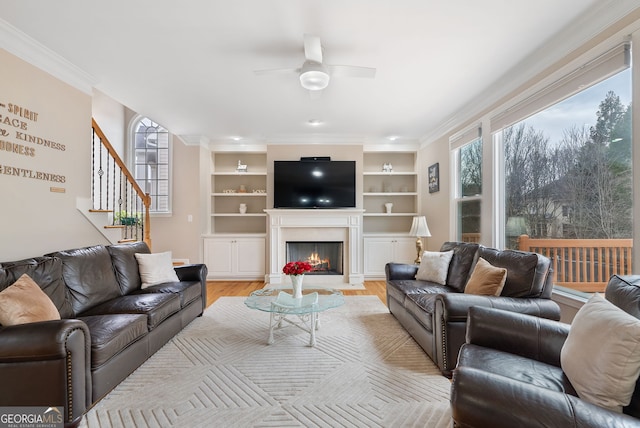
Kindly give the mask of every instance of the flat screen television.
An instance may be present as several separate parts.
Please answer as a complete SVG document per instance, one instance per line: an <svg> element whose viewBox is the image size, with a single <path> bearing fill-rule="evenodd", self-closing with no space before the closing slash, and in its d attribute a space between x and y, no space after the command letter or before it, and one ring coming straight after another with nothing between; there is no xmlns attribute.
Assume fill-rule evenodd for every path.
<svg viewBox="0 0 640 428"><path fill-rule="evenodd" d="M341 161L319 160L312 158L310 160L290 161L274 161L274 208L306 208L315 209L352 208L356 207L355 161Z"/></svg>

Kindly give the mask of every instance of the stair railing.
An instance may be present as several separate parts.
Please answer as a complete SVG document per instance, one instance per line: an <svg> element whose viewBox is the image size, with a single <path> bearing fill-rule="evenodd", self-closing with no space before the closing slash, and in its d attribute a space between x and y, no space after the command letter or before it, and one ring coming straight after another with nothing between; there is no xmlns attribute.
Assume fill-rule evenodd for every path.
<svg viewBox="0 0 640 428"><path fill-rule="evenodd" d="M91 161L92 165L92 201L93 208L89 211L111 213L111 224L104 226L108 228L123 228L123 239L119 242L138 241L143 240L151 249L150 224L150 215L151 197L141 189L137 182L94 119L92 119Z"/></svg>

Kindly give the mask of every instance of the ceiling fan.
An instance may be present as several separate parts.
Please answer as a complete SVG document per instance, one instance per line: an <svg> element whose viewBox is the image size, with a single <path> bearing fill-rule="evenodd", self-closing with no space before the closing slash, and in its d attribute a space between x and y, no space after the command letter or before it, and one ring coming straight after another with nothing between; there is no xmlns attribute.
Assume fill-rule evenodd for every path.
<svg viewBox="0 0 640 428"><path fill-rule="evenodd" d="M319 37L308 34L304 34L304 44L305 60L301 67L297 68L258 70L253 72L258 75L277 73L295 73L299 75L299 79L302 87L308 90L313 94L325 89L333 76L341 76L361 78L374 78L376 73L376 69L367 67L343 65L331 65L323 63L323 48Z"/></svg>

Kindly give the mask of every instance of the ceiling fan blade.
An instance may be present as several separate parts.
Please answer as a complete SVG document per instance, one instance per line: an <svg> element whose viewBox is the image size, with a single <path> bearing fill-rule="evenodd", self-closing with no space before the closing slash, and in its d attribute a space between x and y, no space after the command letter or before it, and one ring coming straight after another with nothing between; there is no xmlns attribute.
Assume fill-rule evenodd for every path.
<svg viewBox="0 0 640 428"><path fill-rule="evenodd" d="M322 54L322 48L320 38L316 36L308 34L304 34L304 42L305 58L310 61L313 61L317 63L321 64L323 59Z"/></svg>
<svg viewBox="0 0 640 428"><path fill-rule="evenodd" d="M297 74L300 72L300 68L282 68L280 69L271 69L255 70L252 72L256 75L278 74Z"/></svg>
<svg viewBox="0 0 640 428"><path fill-rule="evenodd" d="M376 72L375 68L355 66L341 65L330 65L328 67L332 76L339 76L361 78L375 78Z"/></svg>

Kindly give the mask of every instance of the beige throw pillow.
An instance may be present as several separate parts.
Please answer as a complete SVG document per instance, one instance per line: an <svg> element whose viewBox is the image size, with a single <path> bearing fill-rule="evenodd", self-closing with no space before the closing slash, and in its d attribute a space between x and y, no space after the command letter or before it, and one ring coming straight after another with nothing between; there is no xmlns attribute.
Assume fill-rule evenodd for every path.
<svg viewBox="0 0 640 428"><path fill-rule="evenodd" d="M600 294L596 293L577 313L572 323L569 334L561 350L561 367L580 397L593 404L621 413L623 407L629 404L640 372L640 321L603 298Z"/></svg>
<svg viewBox="0 0 640 428"><path fill-rule="evenodd" d="M494 296L499 296L503 290L507 275L507 269L492 266L488 261L480 257L476 264L463 293L472 294Z"/></svg>
<svg viewBox="0 0 640 428"><path fill-rule="evenodd" d="M169 282L178 282L179 280L173 267L172 258L172 252L168 252L148 254L140 253L135 253L139 268L139 271L142 283L141 288L146 288L153 285Z"/></svg>
<svg viewBox="0 0 640 428"><path fill-rule="evenodd" d="M453 255L453 250L450 251L442 252L433 252L425 251L422 256L419 268L415 279L433 282L445 286L448 273L449 265Z"/></svg>
<svg viewBox="0 0 640 428"><path fill-rule="evenodd" d="M10 286L0 292L0 324L6 326L43 321L56 320L60 320L60 315L55 305L51 300L33 280L27 274L23 274L19 279Z"/></svg>

